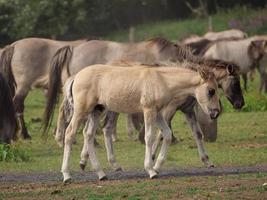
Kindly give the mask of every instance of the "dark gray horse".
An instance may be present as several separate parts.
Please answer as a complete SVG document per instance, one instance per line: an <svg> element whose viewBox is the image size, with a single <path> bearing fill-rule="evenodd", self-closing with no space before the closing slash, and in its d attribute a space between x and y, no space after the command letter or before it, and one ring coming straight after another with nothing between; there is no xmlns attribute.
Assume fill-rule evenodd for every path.
<svg viewBox="0 0 267 200"><path fill-rule="evenodd" d="M16 140L17 123L16 122L16 114L13 105L12 96L11 91L7 82L1 73L0 74L0 123L0 143L10 143L12 139L13 140Z"/></svg>

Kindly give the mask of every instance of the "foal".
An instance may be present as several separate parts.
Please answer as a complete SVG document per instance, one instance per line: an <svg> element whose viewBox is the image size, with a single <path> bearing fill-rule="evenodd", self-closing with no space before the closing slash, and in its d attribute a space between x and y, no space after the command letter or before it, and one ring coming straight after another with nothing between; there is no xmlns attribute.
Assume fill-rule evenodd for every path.
<svg viewBox="0 0 267 200"><path fill-rule="evenodd" d="M66 130L64 152L62 170L64 183L70 180L69 165L71 146L77 130L82 122L87 117L89 122L84 133L84 150L89 152L83 152L81 156L89 154L90 161L100 180L106 177L106 176L100 165L95 153L94 142L94 138L100 114L99 110L103 110L103 107L115 112L130 113L143 112L145 124L145 139L146 145L144 166L150 177L153 178L157 175L159 170L166 158L167 149L171 141L171 131L162 115L162 110L174 99L183 99L190 96L194 96L206 114L210 115L211 118L217 118L220 111L219 99L217 93L218 86L214 74L202 68L197 69L200 71L193 70L188 63L176 64L178 67L168 66L151 67L139 65L128 67L118 67L106 65L97 65L88 67L80 71L74 78L70 78L65 85L64 90L64 101L66 106L70 112L64 116L68 117L72 115L71 120ZM156 125L162 130L163 143L158 157L153 167L152 156L153 133ZM81 159L86 161L87 157Z"/></svg>

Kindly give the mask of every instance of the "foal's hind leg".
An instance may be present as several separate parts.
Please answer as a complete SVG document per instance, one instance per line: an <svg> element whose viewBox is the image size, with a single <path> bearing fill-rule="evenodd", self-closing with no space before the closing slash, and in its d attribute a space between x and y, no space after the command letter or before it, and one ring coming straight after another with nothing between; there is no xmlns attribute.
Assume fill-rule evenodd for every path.
<svg viewBox="0 0 267 200"><path fill-rule="evenodd" d="M94 140L97 129L98 124L100 115L100 112L96 111L94 111L88 115L88 123L87 128L85 133L84 131L84 141L86 145L85 149L86 148L87 148L89 153L89 156L93 170L96 171L97 174L99 178L99 180L102 180L106 178L106 176L100 165L100 164L96 155L94 143Z"/></svg>
<svg viewBox="0 0 267 200"><path fill-rule="evenodd" d="M168 148L171 143L172 139L172 132L167 123L163 118L161 113L159 113L156 120L157 124L161 130L162 131L163 141L160 152L157 159L154 167L153 168L158 172L160 168L166 159L166 156Z"/></svg>
<svg viewBox="0 0 267 200"><path fill-rule="evenodd" d="M195 113L193 110L192 112L186 113L185 114L187 120L189 124L196 142L199 154L200 157L202 162L209 168L214 167L213 163L210 160L209 162L209 158L205 150L203 143L201 129L200 129L196 119Z"/></svg>
<svg viewBox="0 0 267 200"><path fill-rule="evenodd" d="M106 115L107 117L105 125L103 129L104 136L105 142L105 146L106 148L108 161L112 167L115 171L122 170L122 168L117 164L114 153L113 148L112 138L111 136L113 132L114 128L115 126L116 128L116 124L118 117L119 114L114 112L108 111Z"/></svg>
<svg viewBox="0 0 267 200"><path fill-rule="evenodd" d="M20 129L20 133L19 134L23 136L24 139L30 139L31 137L28 132L25 124L24 117L24 101L27 95L29 90L27 89L22 89L18 88L15 95L13 99L15 110L17 114Z"/></svg>

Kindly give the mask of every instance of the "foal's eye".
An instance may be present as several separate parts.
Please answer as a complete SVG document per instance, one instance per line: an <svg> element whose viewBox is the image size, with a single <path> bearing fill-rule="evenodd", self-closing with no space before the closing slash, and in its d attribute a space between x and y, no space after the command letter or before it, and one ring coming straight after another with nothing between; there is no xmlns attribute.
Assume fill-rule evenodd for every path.
<svg viewBox="0 0 267 200"><path fill-rule="evenodd" d="M211 97L215 94L215 89L211 88L208 90L208 94L210 98Z"/></svg>

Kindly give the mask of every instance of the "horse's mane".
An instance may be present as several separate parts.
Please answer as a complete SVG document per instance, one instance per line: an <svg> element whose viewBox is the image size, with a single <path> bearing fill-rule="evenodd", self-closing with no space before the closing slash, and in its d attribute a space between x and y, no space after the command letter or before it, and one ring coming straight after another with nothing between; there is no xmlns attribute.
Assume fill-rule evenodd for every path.
<svg viewBox="0 0 267 200"><path fill-rule="evenodd" d="M185 45L181 45L170 41L162 37L157 37L155 38L150 39L147 41L150 45L155 44L156 44L159 46L160 50L159 50L160 52L164 50L166 48L171 47L175 47L176 49L176 54L175 61L180 61L180 62L185 60L189 61L193 63L199 63L202 58L198 56L194 55L191 49Z"/></svg>

